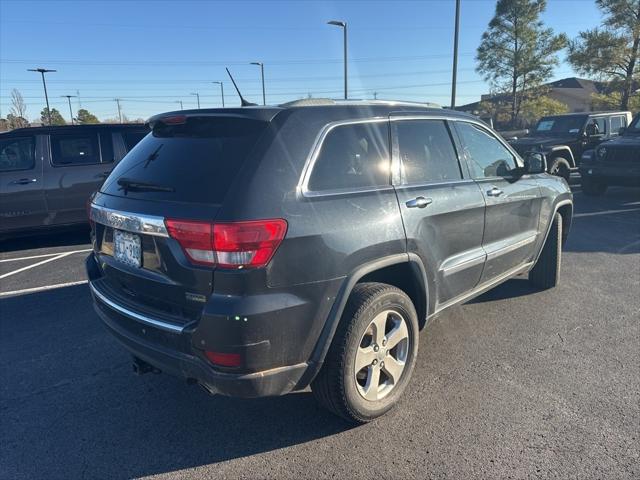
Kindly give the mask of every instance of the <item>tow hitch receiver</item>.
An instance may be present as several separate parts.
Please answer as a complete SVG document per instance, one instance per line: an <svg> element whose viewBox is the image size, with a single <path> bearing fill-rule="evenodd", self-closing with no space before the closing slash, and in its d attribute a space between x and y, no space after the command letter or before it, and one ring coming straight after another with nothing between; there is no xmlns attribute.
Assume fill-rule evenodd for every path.
<svg viewBox="0 0 640 480"><path fill-rule="evenodd" d="M137 357L134 356L132 365L133 371L136 375L142 375L148 373L160 374L162 371Z"/></svg>

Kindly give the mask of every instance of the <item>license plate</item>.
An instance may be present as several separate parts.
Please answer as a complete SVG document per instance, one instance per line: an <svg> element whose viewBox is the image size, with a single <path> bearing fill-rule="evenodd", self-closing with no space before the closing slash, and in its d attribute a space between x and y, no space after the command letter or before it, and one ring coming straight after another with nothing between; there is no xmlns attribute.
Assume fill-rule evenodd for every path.
<svg viewBox="0 0 640 480"><path fill-rule="evenodd" d="M126 232L115 230L114 233L114 255L115 259L125 264L135 267L141 267L141 240L140 236Z"/></svg>

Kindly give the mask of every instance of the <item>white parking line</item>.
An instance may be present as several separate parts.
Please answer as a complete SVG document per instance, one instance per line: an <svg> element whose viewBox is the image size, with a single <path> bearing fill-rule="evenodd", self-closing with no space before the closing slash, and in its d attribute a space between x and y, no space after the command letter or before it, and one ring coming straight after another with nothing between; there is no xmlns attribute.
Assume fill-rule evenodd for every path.
<svg viewBox="0 0 640 480"><path fill-rule="evenodd" d="M32 293L73 286L80 285L88 283L88 280L77 281L39 287L36 287L18 290L6 292L0 292L0 297L12 296L31 293Z"/></svg>
<svg viewBox="0 0 640 480"><path fill-rule="evenodd" d="M26 266L10 272L0 275L0 279L2 279L42 265L71 255L76 252L66 252L56 256L36 263L31 265Z"/></svg>
<svg viewBox="0 0 640 480"><path fill-rule="evenodd" d="M62 254L63 253L73 254L78 253L84 253L89 252L93 249L81 249L83 250L78 250L67 252L61 252L46 254L36 255L24 257L12 258L4 259L0 259L0 263L10 262L15 261L29 260L33 259L50 257Z"/></svg>

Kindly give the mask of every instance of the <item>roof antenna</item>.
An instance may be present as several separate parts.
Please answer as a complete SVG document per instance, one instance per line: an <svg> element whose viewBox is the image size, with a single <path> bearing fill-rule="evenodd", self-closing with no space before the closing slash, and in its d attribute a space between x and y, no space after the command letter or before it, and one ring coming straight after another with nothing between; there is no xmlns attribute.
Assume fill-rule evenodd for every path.
<svg viewBox="0 0 640 480"><path fill-rule="evenodd" d="M225 67L226 70L232 82L234 87L238 94L240 98L242 107L251 106L257 106L257 104L249 102L243 98L243 97L237 85L228 68Z"/></svg>

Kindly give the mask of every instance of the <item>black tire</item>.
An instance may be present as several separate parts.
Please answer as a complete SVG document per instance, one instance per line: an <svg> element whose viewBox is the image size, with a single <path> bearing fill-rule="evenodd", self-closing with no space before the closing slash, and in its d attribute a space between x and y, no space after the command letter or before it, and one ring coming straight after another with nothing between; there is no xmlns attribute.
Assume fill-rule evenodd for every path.
<svg viewBox="0 0 640 480"><path fill-rule="evenodd" d="M416 311L409 297L401 290L391 285L379 283L362 283L356 285L348 301L322 368L312 383L312 392L320 404L325 408L351 422L360 424L368 422L384 414L396 405L408 383L415 364L418 348L418 335L419 329ZM406 342L402 344L406 357L403 369L386 396L374 401L365 399L358 386L360 382L355 378L360 374L355 371L356 354L361 350L364 337L375 317L389 310L392 317L391 322L404 319L408 334ZM360 372L370 372L374 362ZM382 369L379 378L388 378ZM384 360L378 364L378 369L384 365ZM391 321L386 316L385 325ZM387 327L385 326L385 344L386 340Z"/></svg>
<svg viewBox="0 0 640 480"><path fill-rule="evenodd" d="M548 172L553 175L559 176L565 179L569 184L571 171L571 167L569 163L565 158L560 157L556 157L551 160L548 168Z"/></svg>
<svg viewBox="0 0 640 480"><path fill-rule="evenodd" d="M529 274L529 280L531 284L537 288L544 290L555 287L559 282L561 265L562 235L562 218L560 213L556 213L549 233L538 260Z"/></svg>
<svg viewBox="0 0 640 480"><path fill-rule="evenodd" d="M583 193L589 196L600 196L604 194L607 189L607 185L603 182L586 177L582 176L581 185Z"/></svg>

